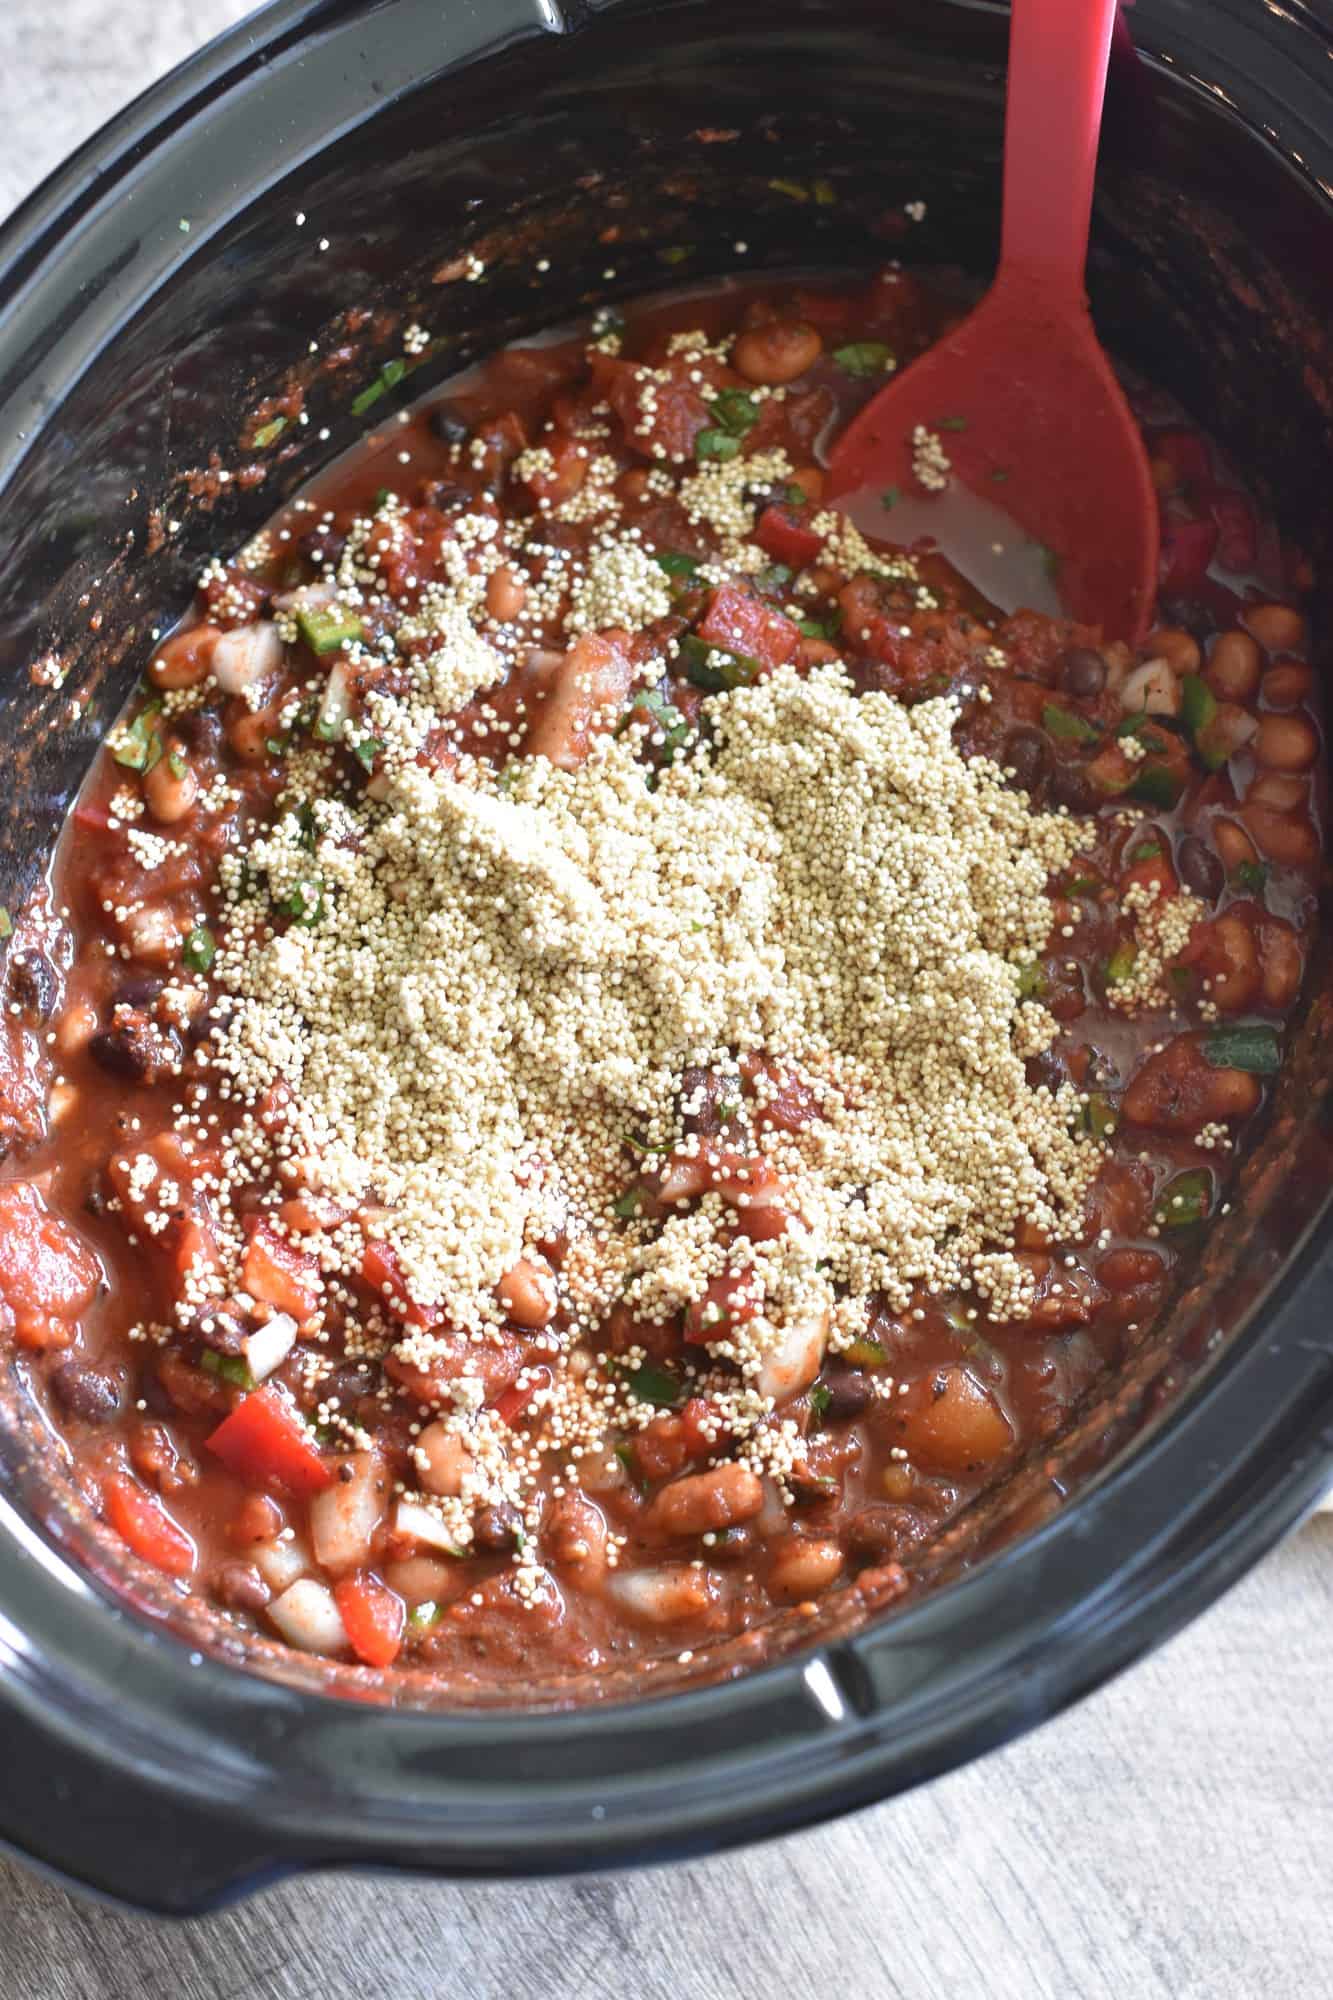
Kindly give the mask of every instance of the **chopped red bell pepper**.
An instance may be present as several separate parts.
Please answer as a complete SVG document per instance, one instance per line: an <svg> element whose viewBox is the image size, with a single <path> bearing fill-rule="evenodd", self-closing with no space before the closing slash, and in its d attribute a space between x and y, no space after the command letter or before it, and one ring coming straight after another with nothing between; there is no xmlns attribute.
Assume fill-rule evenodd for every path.
<svg viewBox="0 0 1333 2000"><path fill-rule="evenodd" d="M249 1236L242 1267L242 1287L255 1299L264 1301L300 1320L307 1318L317 1309L320 1301L317 1258L281 1236L264 1217L253 1217L248 1224Z"/></svg>
<svg viewBox="0 0 1333 2000"><path fill-rule="evenodd" d="M411 1298L399 1258L392 1245L385 1241L376 1239L366 1242L360 1274L367 1285L408 1324L423 1326L435 1324L441 1318L438 1310L424 1307Z"/></svg>
<svg viewBox="0 0 1333 2000"><path fill-rule="evenodd" d="M310 1497L332 1484L334 1474L304 1422L275 1387L266 1386L245 1396L207 1439L209 1447L238 1477L255 1486L277 1485L296 1497Z"/></svg>
<svg viewBox="0 0 1333 2000"><path fill-rule="evenodd" d="M1223 565L1230 570L1244 572L1252 569L1257 559L1258 545L1258 526L1253 507L1247 497L1238 491L1215 487L1208 496L1208 508L1219 531L1218 555Z"/></svg>
<svg viewBox="0 0 1333 2000"><path fill-rule="evenodd" d="M1219 533L1216 522L1210 518L1186 518L1175 514L1167 507L1162 512L1161 589L1165 592L1183 590L1198 583L1204 576L1217 548Z"/></svg>
<svg viewBox="0 0 1333 2000"><path fill-rule="evenodd" d="M521 1377L497 1397L491 1406L496 1416L505 1423L512 1425L539 1390L549 1386L552 1380L552 1371L543 1363L523 1370Z"/></svg>
<svg viewBox="0 0 1333 2000"><path fill-rule="evenodd" d="M194 1570L196 1550L193 1540L170 1516L157 1498L126 1473L109 1474L103 1484L103 1500L107 1519L136 1554L172 1576L187 1576Z"/></svg>
<svg viewBox="0 0 1333 2000"><path fill-rule="evenodd" d="M804 568L816 560L823 546L820 538L789 506L773 504L764 509L756 523L755 539L761 548L775 560L796 569Z"/></svg>
<svg viewBox="0 0 1333 2000"><path fill-rule="evenodd" d="M363 1572L343 1579L336 1584L333 1594L352 1648L362 1662L373 1667L390 1665L400 1652L406 1617L406 1608L403 1600L372 1572Z"/></svg>
<svg viewBox="0 0 1333 2000"><path fill-rule="evenodd" d="M689 1344L700 1344L727 1338L736 1327L755 1317L762 1305L762 1293L751 1274L742 1271L723 1273L708 1280L703 1297L687 1307L682 1335Z"/></svg>
<svg viewBox="0 0 1333 2000"><path fill-rule="evenodd" d="M698 637L710 645L750 658L769 668L779 666L791 658L799 647L800 635L795 624L781 612L747 590L726 583L714 589L704 618L698 627Z"/></svg>
<svg viewBox="0 0 1333 2000"><path fill-rule="evenodd" d="M86 831L106 835L112 831L110 815L106 807L92 802L83 802L76 807L72 816L75 825Z"/></svg>

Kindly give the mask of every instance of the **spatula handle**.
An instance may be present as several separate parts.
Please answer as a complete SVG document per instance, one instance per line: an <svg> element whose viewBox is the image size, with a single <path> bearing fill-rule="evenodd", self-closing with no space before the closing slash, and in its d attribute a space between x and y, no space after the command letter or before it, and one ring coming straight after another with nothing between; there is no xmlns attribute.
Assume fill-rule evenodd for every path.
<svg viewBox="0 0 1333 2000"><path fill-rule="evenodd" d="M1012 0L1005 134L1001 276L1022 276L1047 288L1082 300L1093 185L1110 44L1118 0Z"/></svg>

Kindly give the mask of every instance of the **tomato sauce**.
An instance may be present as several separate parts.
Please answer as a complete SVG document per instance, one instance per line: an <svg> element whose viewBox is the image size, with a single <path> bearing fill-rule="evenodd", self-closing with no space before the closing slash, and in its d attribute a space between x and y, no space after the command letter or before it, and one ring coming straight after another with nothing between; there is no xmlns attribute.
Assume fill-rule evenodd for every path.
<svg viewBox="0 0 1333 2000"><path fill-rule="evenodd" d="M1039 604L1029 549L1008 577L917 548L929 609L882 576L830 569L813 528L829 441L882 378L877 353L906 363L948 325L953 304L897 271L866 283L764 280L648 303L617 323L506 351L365 442L277 516L257 551L208 573L188 623L163 645L70 817L44 894L15 919L0 1062L0 1330L93 1503L135 1553L244 1623L374 1670L411 1660L456 1685L499 1684L687 1653L845 1589L868 1611L902 1596L930 1539L1046 1439L1143 1339L1219 1208L1271 1090L1310 949L1322 841L1321 724L1298 594L1274 535L1206 438L1144 393L1141 410L1166 530L1159 621L1138 653ZM183 1311L188 1274L214 1253L213 1172L238 1115L208 1065L219 865L273 816L297 738L338 661L352 713L366 692L323 579L356 521L399 495L380 541L384 600L408 605L460 513L556 514L550 540L577 559L592 525L558 516L587 474L580 424L604 420L618 503L648 546L670 557L672 654L659 680L650 765L701 714L713 647L751 671L845 659L857 687L911 702L954 693L963 751L993 759L1034 803L1087 821L1095 839L1049 888L1054 929L1026 984L1059 1024L1054 1044L1028 1062L1032 1084L1074 1083L1105 1156L1070 1241L1018 1232L1034 1302L1022 1320L996 1321L977 1297L917 1295L908 1311L878 1306L863 1337L818 1362L780 1407L800 1439L784 1495L733 1460L683 1366L705 1320L646 1331L613 1312L600 1340L633 1353L649 1420L610 1438L571 1481L553 1461L527 1517L506 1502L480 1506L462 1552L399 1503L439 1406L412 1367L345 1337L344 1316L387 1297L399 1331L421 1321L389 1242L373 1235L346 1302L323 1304L317 1192L252 1185L238 1199L245 1260L229 1300ZM755 535L770 567L717 588L695 581L711 543L654 468L782 446L796 473L757 503ZM539 1431L559 1348L561 1242L510 1275L503 1332L478 1362L486 1406L515 1432ZM708 1075L691 1080L695 1132L720 1147L738 1116L762 1157L764 1120L799 1130L813 1112L773 1051L762 1110L751 1065L738 1112ZM646 404L635 363L693 329L734 344L703 398L688 366ZM535 704L519 671L470 716L478 752L503 765ZM1148 966L1141 918L1187 896L1198 911ZM449 1492L452 1444L430 1443L432 1492ZM340 783L373 785L375 751L348 758ZM531 640L558 662L573 650L555 620ZM557 756L587 754L563 708ZM279 921L319 921L299 887ZM866 531L883 547L897 534L892 506ZM369 1444L320 1418L332 1401ZM517 579L500 579L489 602L501 618ZM781 607L804 574L800 625ZM298 594L297 627L274 607Z"/></svg>

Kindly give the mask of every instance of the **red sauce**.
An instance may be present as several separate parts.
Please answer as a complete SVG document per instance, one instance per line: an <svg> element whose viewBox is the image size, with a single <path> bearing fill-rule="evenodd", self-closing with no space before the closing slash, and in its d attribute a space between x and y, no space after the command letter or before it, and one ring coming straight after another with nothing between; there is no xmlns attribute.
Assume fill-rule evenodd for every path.
<svg viewBox="0 0 1333 2000"><path fill-rule="evenodd" d="M665 1407L576 1486L551 1471L541 1524L541 1583L518 1591L519 1523L512 1507L481 1509L472 1554L448 1556L403 1532L391 1501L424 1421L418 1384L342 1347L338 1310L325 1318L328 1375L312 1390L299 1365L303 1341L256 1387L241 1344L277 1311L303 1321L319 1288L300 1234L271 1233L275 1188L249 1189L248 1307L178 1313L181 1273L211 1226L204 1172L235 1119L198 1057L207 1040L164 993L184 962L206 972L219 857L272 811L285 771L285 697L325 681L330 659L299 642L276 649L257 710L213 687L188 714L138 725L164 745L152 771L100 756L54 860L51 899L23 914L10 954L1 1103L10 1146L0 1190L0 1283L6 1340L58 1429L89 1497L137 1553L261 1628L293 1576L330 1587L337 1612L330 1649L376 1667L411 1658L455 1683L503 1682L700 1649L722 1634L764 1627L778 1607L851 1587L867 1610L901 1595L929 1539L1044 1439L1144 1335L1219 1205L1268 1092L1308 954L1320 850L1319 725L1300 612L1276 573L1277 541L1203 436L1148 402L1145 421L1166 531L1161 623L1136 661L1123 646L1040 610L1006 614L931 549L920 553L935 609L881 578L818 571L798 652L807 669L840 652L858 684L907 701L960 692L959 743L1002 764L1036 803L1096 819L1096 843L1051 885L1056 929L1030 984L1061 1025L1030 1080L1076 1082L1108 1150L1075 1241L1017 1238L1037 1282L1031 1314L997 1324L975 1298L917 1297L909 1312L876 1311L867 1337L783 1405L801 1438L789 1499L728 1515L745 1482L681 1371L688 1328L663 1328L650 1356ZM383 488L407 502L381 566L388 598L409 602L460 511L524 515L579 488L579 421L608 404L619 497L646 545L678 555L672 635L708 628L716 597L691 578L710 541L650 479L654 442L690 452L715 421L685 369L648 411L628 357L661 356L671 330L748 331L757 369L810 351L781 401L759 401L736 448L785 447L799 487L770 495L757 532L777 568L744 596L759 653L792 577L819 549L811 528L826 443L876 382L845 358L854 344L885 343L902 364L940 332L952 307L896 272L866 285L736 285L632 311L620 356L588 354L585 334L503 353L404 423L388 422L273 523L270 560L205 581L192 623L157 655L182 685L204 673L219 632L251 632L278 594L315 578ZM351 1565L321 1563L308 1547L309 1515L349 1462L345 1439L312 1421L332 1393L374 1441L363 1549ZM1111 1000L1133 975L1135 926L1122 901L1134 882L1204 905L1165 971L1173 1003L1129 1016ZM485 1397L516 1430L539 1423L552 1356L519 1313L485 1360ZM142 867L112 804L128 783L180 817L145 821L174 844L158 866ZM147 1147L171 1173L176 1201L159 1229L118 1160ZM501 763L522 678L490 695L474 741ZM696 719L706 693L678 654L663 667L660 698L678 718ZM184 1103L208 1121L206 1142L181 1155L173 1131ZM606 1536L622 1537L617 1577L642 1576L648 1596L607 1588ZM696 1126L723 1144L724 1111L705 1077ZM399 1281L373 1247L363 1275L367 1302ZM549 472L524 478L515 461L537 439L552 451ZM222 813L198 802L222 774L236 796ZM799 1125L810 1109L791 1091L768 1110ZM1153 714L1126 691L1149 661ZM722 365L718 384L747 398L752 379ZM565 652L569 640L556 621L533 642ZM590 530L569 522L558 539L577 555Z"/></svg>

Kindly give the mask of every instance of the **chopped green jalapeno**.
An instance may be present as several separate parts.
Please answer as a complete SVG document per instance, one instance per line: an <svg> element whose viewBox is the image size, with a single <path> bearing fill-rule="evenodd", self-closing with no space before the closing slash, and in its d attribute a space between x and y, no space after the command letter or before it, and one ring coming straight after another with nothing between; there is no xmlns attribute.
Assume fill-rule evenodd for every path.
<svg viewBox="0 0 1333 2000"><path fill-rule="evenodd" d="M1087 719L1073 711L1053 703L1047 703L1042 710L1042 725L1052 737L1062 740L1084 743L1099 741L1101 731Z"/></svg>
<svg viewBox="0 0 1333 2000"><path fill-rule="evenodd" d="M870 1336L861 1336L846 1349L844 1358L853 1366L864 1368L871 1368L884 1365L888 1359L887 1351L880 1341Z"/></svg>
<svg viewBox="0 0 1333 2000"><path fill-rule="evenodd" d="M323 886L315 881L303 881L285 900L281 906L292 919L303 927L310 927L317 923L323 912Z"/></svg>
<svg viewBox="0 0 1333 2000"><path fill-rule="evenodd" d="M288 419L280 414L262 425L253 435L253 446L257 449L263 449L277 440L286 430Z"/></svg>
<svg viewBox="0 0 1333 2000"><path fill-rule="evenodd" d="M367 737L353 746L353 753L368 771L372 771L378 756L383 752L385 745L382 739Z"/></svg>
<svg viewBox="0 0 1333 2000"><path fill-rule="evenodd" d="M1133 940L1123 940L1116 945L1106 963L1104 974L1104 982L1107 987L1120 984L1127 980L1133 972L1137 957L1137 946Z"/></svg>
<svg viewBox="0 0 1333 2000"><path fill-rule="evenodd" d="M310 606L297 610L297 625L303 639L317 655L324 655L364 638L363 622L358 615L335 606Z"/></svg>
<svg viewBox="0 0 1333 2000"><path fill-rule="evenodd" d="M185 940L182 950L182 959L187 969L204 975L210 970L216 955L216 944L212 933L206 926L200 925L191 930Z"/></svg>
<svg viewBox="0 0 1333 2000"><path fill-rule="evenodd" d="M857 379L870 379L890 371L895 364L892 351L886 342L871 340L850 343L833 351L833 360L846 373Z"/></svg>
<svg viewBox="0 0 1333 2000"><path fill-rule="evenodd" d="M1233 884L1251 894L1260 895L1264 891L1268 876L1268 867L1265 863L1247 860L1238 864L1233 873L1232 878Z"/></svg>
<svg viewBox="0 0 1333 2000"><path fill-rule="evenodd" d="M1127 852L1126 859L1131 865L1158 859L1162 854L1162 847L1155 841L1146 841L1137 844Z"/></svg>
<svg viewBox="0 0 1333 2000"><path fill-rule="evenodd" d="M1192 737L1214 720L1217 710L1217 699L1208 685L1199 675L1191 674L1183 677L1180 684L1181 702L1181 718Z"/></svg>
<svg viewBox="0 0 1333 2000"><path fill-rule="evenodd" d="M830 1389L824 1383L816 1382L811 1387L809 1393L809 1401L812 1412L816 1417L822 1419L831 1404L832 1397Z"/></svg>
<svg viewBox="0 0 1333 2000"><path fill-rule="evenodd" d="M880 504L886 510L891 510L898 502L901 496L900 489L896 486L890 486L882 491L880 495Z"/></svg>
<svg viewBox="0 0 1333 2000"><path fill-rule="evenodd" d="M1093 1136L1102 1139L1109 1138L1118 1127L1118 1114L1110 1098L1103 1093L1092 1093L1082 1108L1082 1118L1085 1129Z"/></svg>
<svg viewBox="0 0 1333 2000"><path fill-rule="evenodd" d="M968 420L960 415L950 415L936 419L936 428L943 431L962 432L968 428Z"/></svg>
<svg viewBox="0 0 1333 2000"><path fill-rule="evenodd" d="M613 1204L613 1212L618 1218L628 1220L638 1218L643 1212L647 1196L642 1187L635 1185L618 1197Z"/></svg>
<svg viewBox="0 0 1333 2000"><path fill-rule="evenodd" d="M758 661L711 645L691 633L680 641L681 656L685 659L688 677L694 684L710 692L717 692L751 684L760 677L761 669Z"/></svg>
<svg viewBox="0 0 1333 2000"><path fill-rule="evenodd" d="M1214 1067L1239 1069L1255 1075L1273 1075L1280 1069L1282 1059L1280 1042L1276 1029L1264 1023L1244 1023L1215 1029L1203 1041L1203 1053L1206 1060Z"/></svg>
<svg viewBox="0 0 1333 2000"><path fill-rule="evenodd" d="M200 1356L200 1365L208 1372L245 1390L252 1390L256 1385L249 1367L242 1356L225 1355L206 1348Z"/></svg>
<svg viewBox="0 0 1333 2000"><path fill-rule="evenodd" d="M1203 1221L1210 1212L1212 1200L1212 1175L1208 1169L1194 1169L1176 1175L1169 1181L1158 1199L1155 1209L1155 1219L1160 1226L1171 1228L1188 1226Z"/></svg>
<svg viewBox="0 0 1333 2000"><path fill-rule="evenodd" d="M1048 981L1043 968L1038 961L1030 961L1019 967L1018 993L1021 1000L1027 1000L1043 997L1048 989Z"/></svg>

